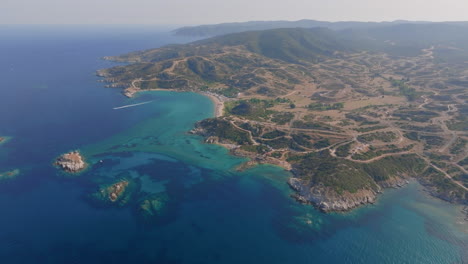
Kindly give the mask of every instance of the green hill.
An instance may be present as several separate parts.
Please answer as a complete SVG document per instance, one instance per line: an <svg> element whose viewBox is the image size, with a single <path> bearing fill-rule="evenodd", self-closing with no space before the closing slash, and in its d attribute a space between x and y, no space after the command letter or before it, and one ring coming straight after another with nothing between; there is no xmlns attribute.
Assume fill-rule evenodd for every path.
<svg viewBox="0 0 468 264"><path fill-rule="evenodd" d="M303 61L313 62L318 60L322 57L332 57L338 51L348 51L352 50L344 42L335 31L323 28L306 29L300 28L279 29L238 33L217 37L197 42L197 44L204 45L211 45L215 44L223 46L243 46L250 51L270 58L277 59L292 63L299 63Z"/></svg>
<svg viewBox="0 0 468 264"><path fill-rule="evenodd" d="M352 50L340 36L337 32L323 28L306 29L300 28L278 29L260 31L253 31L238 33L215 37L199 41L184 45L170 45L162 48L131 53L117 57L113 57L112 59L123 61L146 62L156 62L180 57L201 56L206 56L211 54L223 52L223 48L230 47L241 47L251 52L270 58L277 59L292 63L298 63L306 61L313 62L318 60L322 57L331 57L338 51L350 51Z"/></svg>

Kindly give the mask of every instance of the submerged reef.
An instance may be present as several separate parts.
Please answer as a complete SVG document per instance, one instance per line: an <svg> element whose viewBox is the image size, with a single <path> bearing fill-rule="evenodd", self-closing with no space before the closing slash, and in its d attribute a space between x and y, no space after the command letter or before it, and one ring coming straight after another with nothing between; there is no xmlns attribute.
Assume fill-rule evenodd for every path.
<svg viewBox="0 0 468 264"><path fill-rule="evenodd" d="M165 193L161 193L159 194L152 195L150 196L145 198L140 204L138 208L139 209L138 211L141 217L146 221L152 221L157 219L162 215L163 215L167 208L167 205L169 201L169 196Z"/></svg>
<svg viewBox="0 0 468 264"><path fill-rule="evenodd" d="M0 136L0 145L4 144L10 140L12 138L4 136Z"/></svg>
<svg viewBox="0 0 468 264"><path fill-rule="evenodd" d="M15 169L13 170L0 173L0 181L8 180L16 178L20 173L20 171L19 169Z"/></svg>

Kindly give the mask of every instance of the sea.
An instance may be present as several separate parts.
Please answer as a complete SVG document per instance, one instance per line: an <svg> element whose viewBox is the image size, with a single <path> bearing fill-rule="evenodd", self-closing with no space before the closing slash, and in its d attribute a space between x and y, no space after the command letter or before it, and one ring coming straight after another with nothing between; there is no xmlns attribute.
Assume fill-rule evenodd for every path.
<svg viewBox="0 0 468 264"><path fill-rule="evenodd" d="M293 192L286 183L290 173L278 167L262 165L241 172L236 169L245 159L232 156L224 147L204 143L202 138L188 133L197 121L214 116L214 103L201 94L163 91L142 93L131 99L124 97L118 88L105 88L95 70L120 65L101 58L176 43L186 43L195 39L175 37L166 27L131 25L97 26L1 25L0 30L0 135L11 138L0 146L0 173L17 169L19 173L15 178L0 181L0 263L68 263L290 263L468 263L468 226L460 207L429 196L416 181L403 188L386 190L377 203L345 213L324 214L307 205L297 203L291 196ZM138 183L138 187L125 204L100 203L90 197L105 185L119 180L123 174ZM63 153L79 149L89 164L88 170L76 175L65 174L53 166L54 159ZM152 197L163 197L160 212L150 219L141 216L141 202Z"/></svg>

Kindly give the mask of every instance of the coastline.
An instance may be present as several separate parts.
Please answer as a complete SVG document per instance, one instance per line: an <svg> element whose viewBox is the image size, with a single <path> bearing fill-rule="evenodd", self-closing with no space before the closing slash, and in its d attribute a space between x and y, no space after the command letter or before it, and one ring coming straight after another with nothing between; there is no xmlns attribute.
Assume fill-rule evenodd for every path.
<svg viewBox="0 0 468 264"><path fill-rule="evenodd" d="M261 164L267 164L280 167L292 173L292 177L288 179L288 185L296 193L290 196L301 203L310 204L322 212L329 213L333 212L340 213L350 212L357 208L367 205L376 203L380 195L386 189L395 189L403 187L409 183L409 180L415 180L434 197L451 204L459 204L458 202L445 199L439 195L430 192L429 187L424 185L416 175L402 175L393 177L385 181L376 182L377 189L363 189L354 193L348 192L343 195L330 188L320 185L312 185L307 182L302 182L302 179L298 178L293 164L271 157L261 154L252 153L241 149L241 146L222 139L206 130L201 120L195 124L195 128L189 132L203 137L205 143L218 145L228 149L230 154L234 156L248 158L249 160L239 165L235 170L240 171L254 167ZM468 209L463 212L468 214Z"/></svg>
<svg viewBox="0 0 468 264"><path fill-rule="evenodd" d="M145 263L221 264L225 262L303 263L356 263L368 261L372 263L434 263L445 264L462 263L468 253L468 230L462 234L452 223L459 219L458 208L415 188L387 189L374 205L364 206L346 213L322 213L310 204L299 203L291 196L294 192L287 183L291 173L268 163L237 172L236 167L248 159L233 156L221 145L205 144L202 137L187 133L198 120L215 117L214 106L205 96L175 90L141 91L129 99L122 94L123 88L108 89L92 75L95 68L113 66L111 62L99 62L97 56L155 47L161 43L179 40L161 33L153 26L97 26L89 28L47 30L47 36L30 35L26 43L23 36L35 30L26 27L2 45L8 46L9 58L0 63L8 70L12 55L14 70L5 75L2 81L9 86L2 97L4 113L4 134L13 138L0 147L0 172L17 168L22 170L16 178L0 182L1 221L4 232L0 237L3 263L68 262L86 263L102 260ZM75 174L64 172L51 165L58 155L78 149L89 166L86 170ZM111 202L105 188L115 186L122 179L131 183L115 202ZM237 98L226 102L223 119L229 120L231 105L237 105ZM111 108L153 100L150 104L118 110ZM70 48L70 36L76 32L73 45L82 49ZM103 201L93 196L104 189ZM41 90L37 85L49 84L49 89ZM211 91L224 94L211 83ZM37 69L27 74L19 69ZM37 117L52 123L46 126ZM18 92L37 96L17 96ZM72 99L60 96L65 94L73 95ZM301 98L302 92L290 98ZM10 98L18 99L13 105ZM248 100L249 95L240 95Z"/></svg>
<svg viewBox="0 0 468 264"><path fill-rule="evenodd" d="M198 92L201 94L206 96L213 102L214 106L214 111L215 117L220 117L224 115L224 102L220 97L219 95L213 93L205 92Z"/></svg>
<svg viewBox="0 0 468 264"><path fill-rule="evenodd" d="M382 186L377 191L365 190L357 194L351 193L347 193L347 197L343 197L327 189L319 188L315 188L301 184L300 189L297 184L291 184L291 180L295 179L294 177L289 180L288 184L297 194L293 197L300 202L311 204L323 212L347 212L367 204L374 204L378 198L378 196L384 189L401 187L406 184L400 182L393 184ZM235 169L241 171L262 164L276 165L286 170L295 173L291 163L281 161L272 157L250 153L241 149L240 146L232 145L231 143L223 142L219 138L208 135L194 128L190 133L201 135L205 137L205 143L214 144L219 145L229 150L230 154L234 156L247 158L250 160L243 163ZM136 87L129 87L123 91L124 96L131 98L139 92L154 91L187 92L194 92L208 97L213 103L214 118L222 117L224 113L224 102L231 99L215 93L204 91L196 91L189 89L145 89L143 90Z"/></svg>
<svg viewBox="0 0 468 264"><path fill-rule="evenodd" d="M213 93L209 92L197 91L191 91L202 95L203 95L207 97L213 102L214 106L214 116L216 117L220 117L224 115L224 102L225 102L227 98L225 99L220 95ZM171 89L147 89L143 90L131 87L130 88L124 89L123 92L124 95L129 98L133 98L138 92L157 91L183 92L190 92L190 91Z"/></svg>
<svg viewBox="0 0 468 264"><path fill-rule="evenodd" d="M214 104L214 117L220 117L224 115L224 102L230 99L226 97L212 92L204 91L198 91L200 90L195 91L191 89L183 90L170 88L166 89L159 88L151 89L145 89L143 90L136 86L135 82L141 81L141 79L133 80L130 86L125 88L121 86L115 85L114 80L109 80L106 75L99 69L96 74L98 77L105 78L99 81L111 83L105 87L114 88L123 88L122 94L128 98L132 98L138 93L144 91L161 91L184 92L193 92L207 96ZM109 57L105 57L104 60L110 60Z"/></svg>
<svg viewBox="0 0 468 264"><path fill-rule="evenodd" d="M199 126L195 125L195 127L190 133L199 135L204 137L204 141L205 143L218 145L227 149L231 155L238 157L247 158L248 160L238 165L235 169L237 171L243 171L254 167L261 164L266 164L279 167L285 170L293 173L293 168L291 164L287 162L283 162L275 158L257 154L242 150L241 146L233 144L229 142L225 142L217 137L204 133L202 130L198 131ZM377 198L377 193L373 194L365 193L356 197L350 194L343 200L336 200L336 195L331 195L328 191L317 196L315 201L308 201L308 203L313 205L324 212L345 212L352 211L355 207L360 207L366 204L371 204L375 202ZM153 89L140 89L136 87L128 87L121 92L128 98L133 98L140 92L166 91L167 92L192 92L203 95L210 99L213 104L213 116L216 118L222 117L224 113L224 102L230 99L211 92L180 88L181 89L163 89L159 88ZM332 207L330 208L324 207L320 208L323 203ZM338 204L344 208L336 208L332 206ZM297 193L298 191L289 184L290 188ZM311 191L305 186L303 187L307 189L307 193ZM299 197L299 193L297 197L292 197L297 199Z"/></svg>

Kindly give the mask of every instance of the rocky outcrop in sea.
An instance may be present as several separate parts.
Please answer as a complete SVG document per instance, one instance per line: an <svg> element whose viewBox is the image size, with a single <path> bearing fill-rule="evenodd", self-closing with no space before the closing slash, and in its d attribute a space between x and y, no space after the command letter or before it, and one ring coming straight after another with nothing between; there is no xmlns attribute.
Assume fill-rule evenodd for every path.
<svg viewBox="0 0 468 264"><path fill-rule="evenodd" d="M58 158L57 159L54 164L66 172L75 173L79 172L86 168L86 163L85 163L83 158L79 152L77 151L73 151L62 155Z"/></svg>

